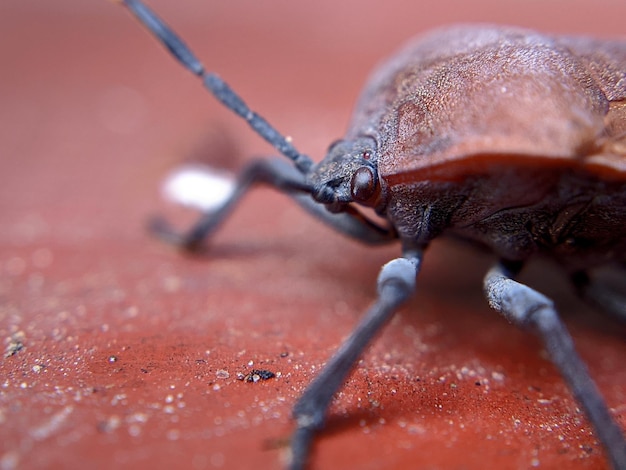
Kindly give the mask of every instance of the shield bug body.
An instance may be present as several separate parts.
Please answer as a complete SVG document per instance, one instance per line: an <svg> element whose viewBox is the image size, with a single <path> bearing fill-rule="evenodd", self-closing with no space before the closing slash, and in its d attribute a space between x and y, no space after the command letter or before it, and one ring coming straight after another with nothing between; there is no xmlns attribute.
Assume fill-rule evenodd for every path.
<svg viewBox="0 0 626 470"><path fill-rule="evenodd" d="M206 88L295 164L277 160L257 160L242 172L231 195L218 209L208 212L185 235L174 232L162 221L155 221L151 228L160 236L187 249L194 249L221 223L244 192L254 183L265 183L295 198L302 206L339 231L367 243L401 242L403 256L384 265L377 281L378 297L358 326L299 399L293 410L297 426L291 444L291 466L298 469L305 465L313 435L322 428L328 406L369 342L414 290L424 248L438 235L452 235L490 250L501 260L485 276L484 287L489 304L512 322L537 331L549 355L585 411L615 468L626 469L626 443L623 435L582 362L550 299L513 279L526 260L538 256L550 258L563 268L583 298L626 319L624 294L609 289L588 274L592 268L614 263L623 271L626 264L626 54L626 40L605 41L543 35L522 29L493 27L461 27L442 30L416 40L378 69L361 95L346 137L331 146L325 159L316 165L253 111L216 74L208 73L185 45L154 13L137 0L124 0L124 4L155 34L181 63L202 79ZM358 209L359 205L373 209L387 224L376 223Z"/></svg>

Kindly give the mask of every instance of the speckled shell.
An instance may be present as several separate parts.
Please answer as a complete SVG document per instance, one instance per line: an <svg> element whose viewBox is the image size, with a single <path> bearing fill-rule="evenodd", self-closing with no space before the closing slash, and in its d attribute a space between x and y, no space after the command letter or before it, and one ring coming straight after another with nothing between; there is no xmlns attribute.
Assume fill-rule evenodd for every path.
<svg viewBox="0 0 626 470"><path fill-rule="evenodd" d="M360 136L372 136L377 144L376 160L381 190L376 210L392 224L403 242L422 246L443 233L484 246L503 259L524 260L541 253L573 271L618 260L626 261L626 115L626 40L606 41L582 38L549 36L517 28L466 26L437 31L417 39L375 71L358 102L347 139L357 140Z"/></svg>
<svg viewBox="0 0 626 470"><path fill-rule="evenodd" d="M389 184L420 180L454 180L503 160L504 154L511 165L577 166L602 178L626 180L626 40L601 41L596 39L550 36L515 28L465 26L442 30L418 38L380 67L369 82L358 103L348 136L373 135L379 143L378 174Z"/></svg>

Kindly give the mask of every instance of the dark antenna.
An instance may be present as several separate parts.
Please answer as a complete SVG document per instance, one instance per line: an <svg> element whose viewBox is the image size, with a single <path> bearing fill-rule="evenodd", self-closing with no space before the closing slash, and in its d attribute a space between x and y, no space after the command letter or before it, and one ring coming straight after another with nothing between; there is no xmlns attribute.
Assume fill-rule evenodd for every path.
<svg viewBox="0 0 626 470"><path fill-rule="evenodd" d="M228 108L243 118L252 128L258 134L285 156L292 160L299 171L306 175L313 164L311 158L301 153L281 134L262 117L251 110L241 98L217 74L210 72L206 72L204 66L178 36L149 8L138 0L120 0L134 15L169 51L183 66L202 79L205 87L222 103Z"/></svg>

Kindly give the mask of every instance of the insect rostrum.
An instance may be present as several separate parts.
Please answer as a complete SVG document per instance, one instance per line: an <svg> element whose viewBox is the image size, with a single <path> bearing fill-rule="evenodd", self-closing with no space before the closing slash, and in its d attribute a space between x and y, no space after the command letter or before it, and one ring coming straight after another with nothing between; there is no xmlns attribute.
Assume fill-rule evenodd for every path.
<svg viewBox="0 0 626 470"><path fill-rule="evenodd" d="M209 73L182 41L149 9L137 0L122 1L185 67L200 77L207 89L294 164L281 160L256 160L243 170L231 197L217 210L204 214L197 224L184 234L175 233L163 220L154 221L151 229L162 238L188 249L197 248L220 224L251 185L261 182L282 191L333 228L366 244L401 242L402 256L387 263L379 273L377 299L350 336L305 391L293 409L296 428L291 445L291 468L304 468L314 436L322 428L328 406L368 343L413 291L424 251L432 240L441 235L456 237L492 251L500 260L485 276L484 288L489 304L513 323L536 330L550 356L590 420L614 468L626 469L626 440L589 375L550 299L513 279L528 259L540 256L554 260L572 280L582 298L625 318L623 294L608 290L589 273L593 267L614 264L626 271L626 42L546 35L515 28L476 26L448 28L420 37L378 68L365 87L344 138L331 146L324 160L315 164L257 114L217 75ZM387 224L369 219L357 206L371 207Z"/></svg>

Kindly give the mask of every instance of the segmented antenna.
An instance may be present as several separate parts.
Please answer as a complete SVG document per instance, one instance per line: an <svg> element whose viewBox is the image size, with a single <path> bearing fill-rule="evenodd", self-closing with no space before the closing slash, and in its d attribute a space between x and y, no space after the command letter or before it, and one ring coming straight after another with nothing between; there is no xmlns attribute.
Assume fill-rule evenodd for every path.
<svg viewBox="0 0 626 470"><path fill-rule="evenodd" d="M228 108L243 118L252 128L258 134L285 156L293 161L297 169L306 174L314 163L307 155L301 153L282 135L262 117L251 110L241 98L219 76L211 72L207 73L203 65L177 35L149 8L138 0L123 0L121 1L133 14L170 52L183 66L202 79L205 87L222 103Z"/></svg>

